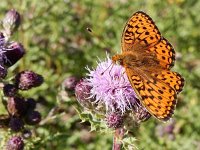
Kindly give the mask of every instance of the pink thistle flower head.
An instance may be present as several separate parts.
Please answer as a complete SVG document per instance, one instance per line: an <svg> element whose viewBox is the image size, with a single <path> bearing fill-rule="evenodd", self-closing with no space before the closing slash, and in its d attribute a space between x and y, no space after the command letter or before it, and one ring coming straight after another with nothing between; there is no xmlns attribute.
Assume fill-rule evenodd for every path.
<svg viewBox="0 0 200 150"><path fill-rule="evenodd" d="M106 113L117 112L121 112L119 113L124 114L127 110L131 110L134 106L138 105L136 98L137 98L135 93L132 87L131 86L124 69L123 67L119 65L113 64L111 59L109 57L104 61L99 61L98 65L96 69L91 69L87 68L89 72L87 78L86 76L87 83L91 88L90 92L90 96L94 98L97 105L104 105L105 107Z"/></svg>

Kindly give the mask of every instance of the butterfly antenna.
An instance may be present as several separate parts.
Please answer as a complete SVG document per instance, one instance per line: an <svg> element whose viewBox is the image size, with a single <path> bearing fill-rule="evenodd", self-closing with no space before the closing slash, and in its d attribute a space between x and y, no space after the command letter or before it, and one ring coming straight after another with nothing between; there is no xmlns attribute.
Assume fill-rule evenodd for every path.
<svg viewBox="0 0 200 150"><path fill-rule="evenodd" d="M125 82L125 80L124 74L126 73L125 70L121 73L121 76Z"/></svg>
<svg viewBox="0 0 200 150"><path fill-rule="evenodd" d="M88 32L92 33L94 32L90 29L92 28L87 27L86 30L87 28Z"/></svg>
<svg viewBox="0 0 200 150"><path fill-rule="evenodd" d="M111 66L110 72L109 70L109 75L114 65L112 62L101 74L102 76Z"/></svg>
<svg viewBox="0 0 200 150"><path fill-rule="evenodd" d="M99 35L95 34L91 28L88 27L86 28L87 30L92 36L96 38L103 43L106 48L107 46L106 47L107 43L106 45L105 41L102 40ZM109 74L111 74L111 71L114 65L112 62L101 74L102 76L111 66L111 70L110 68Z"/></svg>
<svg viewBox="0 0 200 150"><path fill-rule="evenodd" d="M86 28L89 33L94 37L100 40L99 34L98 36L96 33L95 34L91 28L88 27Z"/></svg>
<svg viewBox="0 0 200 150"><path fill-rule="evenodd" d="M86 28L87 30L91 35L99 40L100 40L99 34L98 36L96 33L95 34L91 28L88 27Z"/></svg>
<svg viewBox="0 0 200 150"><path fill-rule="evenodd" d="M87 30L90 34L91 35L103 43L104 46L107 47L107 45L103 39L102 41L102 39L99 35L94 32L93 31L91 28L88 27L86 28Z"/></svg>
<svg viewBox="0 0 200 150"><path fill-rule="evenodd" d="M115 63L110 64L112 65L110 71L109 70L109 74L111 77L111 72L113 68L114 64Z"/></svg>

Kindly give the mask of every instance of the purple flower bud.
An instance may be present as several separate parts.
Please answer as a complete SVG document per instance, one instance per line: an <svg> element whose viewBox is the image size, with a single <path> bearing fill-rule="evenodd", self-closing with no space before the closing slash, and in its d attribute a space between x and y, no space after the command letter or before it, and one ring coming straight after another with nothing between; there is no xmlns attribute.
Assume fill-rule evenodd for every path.
<svg viewBox="0 0 200 150"><path fill-rule="evenodd" d="M24 123L23 123L22 119L21 119L17 117L11 117L9 124L9 128L10 127L12 131L18 132L19 131L24 127Z"/></svg>
<svg viewBox="0 0 200 150"><path fill-rule="evenodd" d="M135 113L136 122L138 123L146 121L151 117L151 115L148 111L143 108L144 109L140 109L136 112Z"/></svg>
<svg viewBox="0 0 200 150"><path fill-rule="evenodd" d="M75 94L78 101L82 106L87 108L91 108L92 103L94 100L94 99L90 97L90 93L91 87L89 86L87 81L85 80L80 80L76 85L75 90Z"/></svg>
<svg viewBox="0 0 200 150"><path fill-rule="evenodd" d="M0 63L0 78L3 79L7 76L7 68L6 68L2 65Z"/></svg>
<svg viewBox="0 0 200 150"><path fill-rule="evenodd" d="M4 35L1 31L0 33L0 41L2 41L3 40L4 41L5 36ZM0 45L2 45L1 42L0 43ZM5 42L3 42L3 43L4 43Z"/></svg>
<svg viewBox="0 0 200 150"><path fill-rule="evenodd" d="M151 117L151 115L142 105L138 99L136 99L137 103L135 106L132 107L134 108L133 111L135 114L134 113L136 123L140 124L138 123L143 122L147 120Z"/></svg>
<svg viewBox="0 0 200 150"><path fill-rule="evenodd" d="M6 40L4 35L3 32L0 32L0 48L1 54L4 50L4 48L6 44Z"/></svg>
<svg viewBox="0 0 200 150"><path fill-rule="evenodd" d="M29 111L26 116L26 119L25 120L27 124L32 125L38 124L41 120L41 114L37 111Z"/></svg>
<svg viewBox="0 0 200 150"><path fill-rule="evenodd" d="M169 140L174 140L175 138L174 130L175 126L175 121L173 120L169 120L171 121L167 122L167 124L162 125L158 125L156 128L156 134L160 137L164 137L164 136L168 137Z"/></svg>
<svg viewBox="0 0 200 150"><path fill-rule="evenodd" d="M32 136L32 132L29 130L25 129L22 134L23 138L27 139L31 137Z"/></svg>
<svg viewBox="0 0 200 150"><path fill-rule="evenodd" d="M164 132L168 134L173 134L175 126L175 121L173 120L171 120L170 124L167 124L164 128Z"/></svg>
<svg viewBox="0 0 200 150"><path fill-rule="evenodd" d="M11 84L5 84L3 88L4 95L8 97L12 97L16 95L18 90L15 85Z"/></svg>
<svg viewBox="0 0 200 150"><path fill-rule="evenodd" d="M32 88L35 87L40 86L43 82L43 77L41 75L37 74L32 71L30 71L26 70L28 71L23 71L16 75L15 79L16 85L17 85L19 89L23 90L27 90Z"/></svg>
<svg viewBox="0 0 200 150"><path fill-rule="evenodd" d="M13 65L19 60L22 58L25 53L25 51L22 44L15 42L12 43L6 48L4 53L3 54L4 58L3 56L3 61L5 66L9 67Z"/></svg>
<svg viewBox="0 0 200 150"><path fill-rule="evenodd" d="M161 137L163 137L165 134L163 125L160 125L160 124L156 126L155 132L156 136Z"/></svg>
<svg viewBox="0 0 200 150"><path fill-rule="evenodd" d="M67 77L63 82L63 86L65 89L66 90L74 90L75 87L78 81L76 77L72 76L71 77Z"/></svg>
<svg viewBox="0 0 200 150"><path fill-rule="evenodd" d="M24 114L26 111L26 104L24 99L23 98L15 97L9 97L7 103L7 109L9 113L13 116L20 116L24 115Z"/></svg>
<svg viewBox="0 0 200 150"><path fill-rule="evenodd" d="M12 9L8 11L5 16L2 22L3 27L5 31L4 31L6 35L10 36L15 30L16 32L16 30L19 26L21 21L20 16L20 15L16 10Z"/></svg>
<svg viewBox="0 0 200 150"><path fill-rule="evenodd" d="M26 101L27 110L29 111L33 111L36 107L36 101L32 98L28 98Z"/></svg>
<svg viewBox="0 0 200 150"><path fill-rule="evenodd" d="M176 138L175 134L169 134L168 137L169 140L174 141Z"/></svg>
<svg viewBox="0 0 200 150"><path fill-rule="evenodd" d="M123 123L123 118L124 120L123 116L117 113L113 113L115 112L108 114L106 117L106 121L109 128L113 128L116 129L122 127Z"/></svg>
<svg viewBox="0 0 200 150"><path fill-rule="evenodd" d="M6 150L23 150L24 148L24 144L23 139L19 136L13 136L15 137L11 137L7 142L6 146Z"/></svg>

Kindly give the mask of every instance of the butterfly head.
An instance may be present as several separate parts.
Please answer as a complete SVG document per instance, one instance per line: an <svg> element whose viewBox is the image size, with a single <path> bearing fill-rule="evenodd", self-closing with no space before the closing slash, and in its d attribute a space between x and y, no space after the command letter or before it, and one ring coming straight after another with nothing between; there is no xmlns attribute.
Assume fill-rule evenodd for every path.
<svg viewBox="0 0 200 150"><path fill-rule="evenodd" d="M118 54L117 54L113 56L112 59L112 60L114 64L119 63L120 65L124 65L123 64L124 55Z"/></svg>
<svg viewBox="0 0 200 150"><path fill-rule="evenodd" d="M137 64L138 62L137 56L133 54L129 53L125 53L123 54L119 54L115 55L112 57L113 63L116 63L117 62L121 65L125 67L136 66L133 64Z"/></svg>

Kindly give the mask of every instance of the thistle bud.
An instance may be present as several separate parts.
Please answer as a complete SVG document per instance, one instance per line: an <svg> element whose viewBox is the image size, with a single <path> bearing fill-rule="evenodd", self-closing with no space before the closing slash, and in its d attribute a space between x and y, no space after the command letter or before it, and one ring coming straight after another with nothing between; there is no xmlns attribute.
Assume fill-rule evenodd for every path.
<svg viewBox="0 0 200 150"><path fill-rule="evenodd" d="M75 87L78 81L76 77L72 76L70 77L68 77L64 80L63 85L64 89L67 90L74 90Z"/></svg>
<svg viewBox="0 0 200 150"><path fill-rule="evenodd" d="M80 80L76 85L75 90L75 94L78 101L83 107L90 108L92 105L92 101L94 100L90 97L90 93L91 87L92 86L88 85L88 82L84 80Z"/></svg>
<svg viewBox="0 0 200 150"><path fill-rule="evenodd" d="M13 65L19 60L22 58L25 53L25 51L22 44L15 42L11 43L6 49L7 49L4 53L4 59L3 61L5 66L9 67Z"/></svg>
<svg viewBox="0 0 200 150"><path fill-rule="evenodd" d="M10 127L12 131L18 132L19 131L24 127L24 123L23 122L20 118L16 117L11 117L9 124L9 128Z"/></svg>
<svg viewBox="0 0 200 150"><path fill-rule="evenodd" d="M29 111L27 114L26 119L25 120L27 124L32 125L38 124L41 120L41 114L37 111Z"/></svg>
<svg viewBox="0 0 200 150"><path fill-rule="evenodd" d="M0 32L0 47L3 51L3 46L6 44L5 37L3 33L4 32Z"/></svg>
<svg viewBox="0 0 200 150"><path fill-rule="evenodd" d="M32 132L29 130L25 129L22 134L23 138L27 139L31 137L32 136Z"/></svg>
<svg viewBox="0 0 200 150"><path fill-rule="evenodd" d="M27 110L29 111L33 111L36 107L36 101L32 98L28 98L26 101Z"/></svg>
<svg viewBox="0 0 200 150"><path fill-rule="evenodd" d="M9 97L7 103L7 109L9 113L13 116L20 116L24 115L24 114L26 111L26 104L23 98L15 97Z"/></svg>
<svg viewBox="0 0 200 150"><path fill-rule="evenodd" d="M135 113L134 115L136 120L135 119L136 123L140 123L148 120L151 116L151 115L145 108L141 108L144 106L141 106Z"/></svg>
<svg viewBox="0 0 200 150"><path fill-rule="evenodd" d="M16 95L17 91L18 91L15 85L11 84L5 84L3 88L4 95L8 97L12 97Z"/></svg>
<svg viewBox="0 0 200 150"><path fill-rule="evenodd" d="M0 64L0 79L4 79L7 75L7 68L6 68Z"/></svg>
<svg viewBox="0 0 200 150"><path fill-rule="evenodd" d="M0 33L0 38L1 40L0 41L4 39L5 37L3 33L1 31Z"/></svg>
<svg viewBox="0 0 200 150"><path fill-rule="evenodd" d="M23 139L19 136L13 136L15 137L11 137L7 142L6 146L6 150L23 150L24 148L24 144Z"/></svg>
<svg viewBox="0 0 200 150"><path fill-rule="evenodd" d="M156 128L155 132L156 130L156 135L160 137L167 137L168 139L173 141L173 139L174 141L176 137L175 136L174 129L175 131L175 120L170 120L167 124L163 125L157 125Z"/></svg>
<svg viewBox="0 0 200 150"><path fill-rule="evenodd" d="M12 35L12 33L16 31L19 26L21 21L20 16L20 15L16 10L12 9L8 11L5 16L2 22L2 23L4 30L5 34L8 36Z"/></svg>
<svg viewBox="0 0 200 150"><path fill-rule="evenodd" d="M41 75L34 73L36 72L30 71L24 71L20 72L20 73L16 75L15 80L17 87L22 90L28 90L34 87L40 86L43 82L43 77Z"/></svg>
<svg viewBox="0 0 200 150"><path fill-rule="evenodd" d="M136 98L135 101L136 101L135 105L132 106L132 110L134 111L132 111L135 121L135 123L139 124L140 123L148 120L151 116L151 115L142 105L139 99Z"/></svg>
<svg viewBox="0 0 200 150"><path fill-rule="evenodd" d="M115 112L108 114L106 117L107 126L110 128L112 128L116 129L122 127L123 123L123 116L117 113L113 113Z"/></svg>
<svg viewBox="0 0 200 150"><path fill-rule="evenodd" d="M0 117L0 128L7 128L9 124L10 120L10 116L6 114L4 115L5 114L1 114Z"/></svg>

